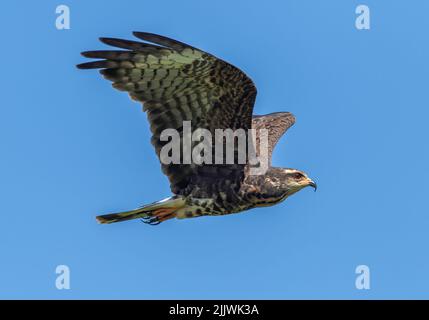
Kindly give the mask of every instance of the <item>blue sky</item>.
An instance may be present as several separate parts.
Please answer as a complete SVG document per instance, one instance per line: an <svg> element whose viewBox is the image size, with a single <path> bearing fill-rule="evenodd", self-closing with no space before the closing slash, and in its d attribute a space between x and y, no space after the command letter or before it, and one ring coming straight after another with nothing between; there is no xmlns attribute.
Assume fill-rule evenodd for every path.
<svg viewBox="0 0 429 320"><path fill-rule="evenodd" d="M228 1L140 1L123 0L118 2L94 1L26 1L4 3L0 19L2 34L2 97L0 123L0 187L2 219L0 226L0 298L110 298L153 299L168 298L260 298L264 299L309 298L429 298L429 257L428 162L428 99L429 49L427 39L429 2L425 1L354 1L350 0ZM162 175L150 142L148 125L139 105L114 89L95 72L77 70L74 65L83 61L78 52L106 48L96 39L100 36L132 38L131 31L153 32L176 38L212 53L234 64L251 76L259 89L255 111L259 114L288 110L296 115L297 123L278 145L273 159L274 165L298 168L308 173L320 185L316 194L306 189L277 206L235 215L170 221L153 228L136 221L112 225L98 225L93 218L99 213L129 209L170 195L167 179ZM355 28L355 7L363 2L371 9L371 30L359 31ZM71 12L71 30L55 29L55 7L60 4L69 5ZM71 290L58 290L55 286L55 267L64 264L70 267ZM355 286L355 267L362 264L370 268L371 290L357 290Z"/></svg>

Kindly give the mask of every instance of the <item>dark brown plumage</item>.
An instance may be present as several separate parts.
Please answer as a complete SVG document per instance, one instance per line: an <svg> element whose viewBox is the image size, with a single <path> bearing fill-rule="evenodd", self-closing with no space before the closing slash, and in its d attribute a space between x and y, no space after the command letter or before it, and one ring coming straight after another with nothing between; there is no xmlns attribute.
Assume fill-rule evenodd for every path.
<svg viewBox="0 0 429 320"><path fill-rule="evenodd" d="M167 143L159 138L164 129L176 129L183 138L183 121L191 121L192 127L206 129L214 135L216 129L244 129L247 135L250 128L268 130L268 155L270 164L274 146L282 135L296 121L291 113L278 113L262 116L252 116L256 93L256 89L251 79L236 67L205 52L178 41L154 34L134 31L134 36L146 42L140 42L110 38L99 38L103 43L126 50L107 50L82 52L83 56L100 60L78 64L79 69L101 69L100 73L107 79L113 82L113 87L119 90L128 92L132 99L142 102L149 121L152 134L152 143L159 158L162 147ZM131 219L138 217L147 218L149 222L156 223L172 217L182 218L191 216L225 214L240 211L269 203L271 198L284 199L287 195L280 180L289 181L288 177L298 170L270 168L264 177L253 177L248 175L249 169L247 163L221 164L184 164L183 158L186 151L181 147L181 164L161 164L162 170L169 179L173 197L164 202L158 202L129 212L100 216L98 221L106 223ZM239 157L240 150L236 146L234 150L235 160ZM313 182L302 173L309 185ZM255 138L259 146L259 135ZM255 147L258 154L260 147Z"/></svg>

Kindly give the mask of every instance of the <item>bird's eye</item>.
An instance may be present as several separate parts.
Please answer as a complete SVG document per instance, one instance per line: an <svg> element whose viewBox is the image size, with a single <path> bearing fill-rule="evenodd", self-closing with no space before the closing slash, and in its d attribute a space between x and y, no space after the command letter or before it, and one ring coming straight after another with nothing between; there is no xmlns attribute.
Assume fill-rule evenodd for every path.
<svg viewBox="0 0 429 320"><path fill-rule="evenodd" d="M294 173L293 175L294 179L299 180L303 178L305 176L303 174L299 173Z"/></svg>

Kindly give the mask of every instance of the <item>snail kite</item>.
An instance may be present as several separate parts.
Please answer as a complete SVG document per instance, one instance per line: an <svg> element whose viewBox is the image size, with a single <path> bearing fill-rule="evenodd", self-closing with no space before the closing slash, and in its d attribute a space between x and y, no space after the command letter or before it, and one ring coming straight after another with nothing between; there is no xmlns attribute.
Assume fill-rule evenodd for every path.
<svg viewBox="0 0 429 320"><path fill-rule="evenodd" d="M173 128L184 139L184 123L190 121L193 128L201 128L215 135L215 131L219 129L236 131L242 129L247 136L254 131L252 139L246 139L249 150L251 145L257 157L261 154L259 144L262 139L259 132L266 132L265 138L268 143L265 154L269 165L263 174L251 174L251 166L248 158L244 163L236 161L239 154L238 143L233 143L233 162L200 163L183 161L187 151L181 144L180 162L171 162L161 161L162 171L168 177L173 195L166 199L129 211L98 216L97 220L101 223L110 223L139 218L150 224L157 224L170 218L187 218L208 215L222 215L235 213L261 206L270 206L278 203L305 187L310 186L316 189L316 184L303 172L295 169L271 167L271 155L278 140L295 122L294 116L286 111L260 116L253 115L253 108L257 92L254 83L246 74L234 66L210 54L186 44L163 36L142 32L133 32L134 36L144 41L134 41L111 38L99 38L104 43L122 50L110 50L88 51L82 53L83 57L99 59L77 65L81 69L101 69L100 73L107 79L113 82L113 87L119 90L128 92L132 99L142 103L150 124L152 140L156 153L161 160L162 149L168 142L161 137L164 130Z"/></svg>

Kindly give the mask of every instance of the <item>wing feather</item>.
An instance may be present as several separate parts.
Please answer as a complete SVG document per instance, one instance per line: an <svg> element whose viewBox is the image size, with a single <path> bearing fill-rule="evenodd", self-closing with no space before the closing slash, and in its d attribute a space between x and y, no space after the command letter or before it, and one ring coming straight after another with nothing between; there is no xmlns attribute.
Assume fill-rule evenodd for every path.
<svg viewBox="0 0 429 320"><path fill-rule="evenodd" d="M259 145L260 147L260 130L264 129L268 130L268 162L271 166L272 153L277 143L284 133L295 123L295 119L294 115L288 112L277 112L269 114L258 116L253 116L252 121L252 129L256 129L256 155L259 156L260 152Z"/></svg>
<svg viewBox="0 0 429 320"><path fill-rule="evenodd" d="M132 99L142 102L149 121L152 134L152 142L159 157L162 148L167 142L160 141L160 133L166 129L175 129L183 136L183 121L191 121L192 129L200 128L207 129L214 135L215 129L250 129L252 122L252 114L256 93L256 89L251 79L236 67L203 51L173 39L150 33L134 32L136 37L147 42L141 42L111 38L99 38L104 44L127 50L103 50L82 52L82 55L89 58L104 59L96 61L79 64L77 68L86 69L99 68L102 75L113 83L113 87L119 90L128 92ZM162 170L169 178L172 191L177 194L193 194L194 196L207 197L226 188L238 188L244 177L244 164L225 165L165 164L161 163Z"/></svg>

